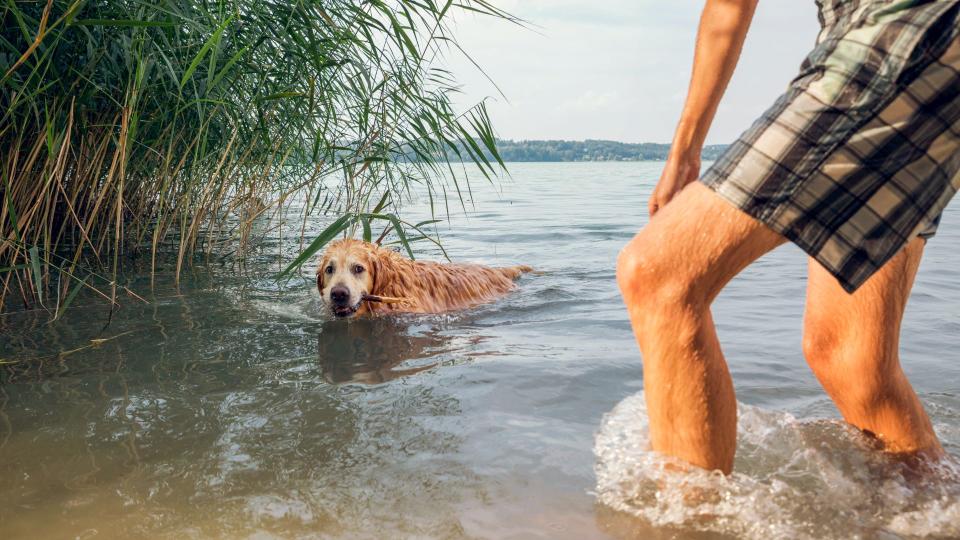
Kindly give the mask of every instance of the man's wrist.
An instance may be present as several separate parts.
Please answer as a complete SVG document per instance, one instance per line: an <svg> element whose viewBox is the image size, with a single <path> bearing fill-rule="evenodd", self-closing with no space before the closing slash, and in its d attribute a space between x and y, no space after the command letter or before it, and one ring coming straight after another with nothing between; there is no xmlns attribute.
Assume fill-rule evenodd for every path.
<svg viewBox="0 0 960 540"><path fill-rule="evenodd" d="M681 120L678 127L671 145L670 153L672 157L681 158L699 157L704 143L704 137L698 131L699 123Z"/></svg>
<svg viewBox="0 0 960 540"><path fill-rule="evenodd" d="M670 159L688 162L694 161L699 162L702 150L702 145L681 144L673 143L670 148L668 155Z"/></svg>

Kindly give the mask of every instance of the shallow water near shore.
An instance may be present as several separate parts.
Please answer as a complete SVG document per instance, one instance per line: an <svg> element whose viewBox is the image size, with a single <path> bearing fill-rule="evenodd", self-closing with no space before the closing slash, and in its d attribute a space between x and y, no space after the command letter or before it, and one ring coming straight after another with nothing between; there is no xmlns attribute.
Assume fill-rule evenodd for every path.
<svg viewBox="0 0 960 540"><path fill-rule="evenodd" d="M454 259L499 265L528 263L544 273L522 277L517 292L495 303L455 314L334 322L323 313L312 279L276 284L277 242L287 255L297 250L293 233L268 242L248 262L244 274L213 264L193 270L177 289L168 273L160 273L151 292L149 275L131 276L125 284L149 301L147 305L128 298L105 331L106 309L74 308L52 325L44 313L0 316L0 359L7 361L0 386L0 537L5 538L722 538L960 538L960 489L949 466L921 482L874 452L860 434L844 425L805 365L799 349L806 259L794 246L782 246L736 278L713 309L741 405L740 449L732 478L703 474L692 479L705 497L692 501L658 472L663 461L647 451L640 357L614 282L615 254L646 220L645 202L662 163L511 164L512 177L495 189L478 181L472 186L476 207L443 232L446 249ZM929 245L906 316L901 347L903 363L949 453L960 457L960 209L956 202ZM109 338L97 346L84 348L93 337Z"/></svg>

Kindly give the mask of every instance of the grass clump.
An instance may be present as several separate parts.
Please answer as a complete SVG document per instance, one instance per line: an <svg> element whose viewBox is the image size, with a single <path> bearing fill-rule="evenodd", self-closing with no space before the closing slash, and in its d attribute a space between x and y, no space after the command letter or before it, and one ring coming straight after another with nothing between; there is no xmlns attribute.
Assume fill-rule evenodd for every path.
<svg viewBox="0 0 960 540"><path fill-rule="evenodd" d="M441 54L460 50L450 32L452 14L461 10L507 19L511 18L485 0L166 0L155 2L132 0L9 0L0 7L0 150L0 311L11 308L11 299L38 303L59 315L81 287L92 288L115 304L117 295L116 277L129 253L150 256L152 270L163 246L174 246L177 275L194 255L230 244L244 250L255 217L283 207L294 196L306 202L301 216L329 214L336 233L354 226L369 236L378 220L407 244L409 226L396 213L400 199L416 183L446 194L443 177L460 187L450 161L470 161L486 175L496 174L499 160L490 121L482 103L463 111L454 110L455 79L434 62Z"/></svg>

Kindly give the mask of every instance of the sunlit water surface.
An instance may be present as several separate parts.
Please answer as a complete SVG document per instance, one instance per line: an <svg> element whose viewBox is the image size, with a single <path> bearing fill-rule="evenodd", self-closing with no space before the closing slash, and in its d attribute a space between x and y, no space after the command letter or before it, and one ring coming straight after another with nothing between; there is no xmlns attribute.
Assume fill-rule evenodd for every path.
<svg viewBox="0 0 960 540"><path fill-rule="evenodd" d="M452 258L494 264L531 264L544 274L523 277L517 292L497 303L457 314L344 322L327 320L310 278L279 286L270 276L280 265L270 244L248 262L245 275L213 263L186 276L178 291L169 273L158 274L153 291L145 274L126 283L150 303L128 298L105 331L106 309L75 307L58 323L37 312L0 317L0 358L7 362L0 391L0 538L219 537L304 538L867 538L960 537L960 488L949 480L918 481L869 449L869 442L841 423L799 353L805 259L792 245L779 248L733 281L715 305L715 315L741 403L740 448L734 476L694 475L682 487L659 471L664 461L647 451L640 358L614 283L614 260L619 249L645 221L645 202L661 163L512 164L513 178L496 189L474 183L475 209L442 233ZM960 212L955 206L929 246L903 327L902 360L950 453L960 453ZM282 240L285 254L296 248L296 240ZM84 349L92 337L113 338ZM37 359L64 350L60 359Z"/></svg>

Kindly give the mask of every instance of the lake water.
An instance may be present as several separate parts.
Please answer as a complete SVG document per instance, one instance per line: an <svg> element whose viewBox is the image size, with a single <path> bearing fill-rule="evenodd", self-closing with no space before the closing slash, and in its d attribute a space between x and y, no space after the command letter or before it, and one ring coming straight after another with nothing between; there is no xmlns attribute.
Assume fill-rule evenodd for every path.
<svg viewBox="0 0 960 540"><path fill-rule="evenodd" d="M457 314L348 321L327 320L311 278L279 285L270 277L278 268L276 241L268 243L249 260L244 275L213 263L190 272L178 290L168 274L130 278L127 285L150 301L146 305L128 297L105 331L106 309L77 307L52 325L45 314L25 313L0 317L0 358L7 362L0 387L0 538L16 538L771 538L867 538L960 537L960 486L947 478L918 483L869 449L865 440L836 420L837 413L805 366L799 347L806 260L792 244L775 250L733 281L715 305L715 316L741 404L740 449L733 477L700 476L704 498L694 501L657 475L658 459L646 451L641 362L613 277L616 252L646 221L645 203L662 163L572 163L568 164L514 164L499 190L474 183L475 209L443 231L446 249L456 260L533 265L544 274L522 277L518 291L500 302ZM960 204L947 212L939 235L930 244L905 318L902 361L949 452L960 456ZM84 349L95 336L111 340ZM296 242L283 241L283 252L291 254ZM65 350L59 359L39 358Z"/></svg>

